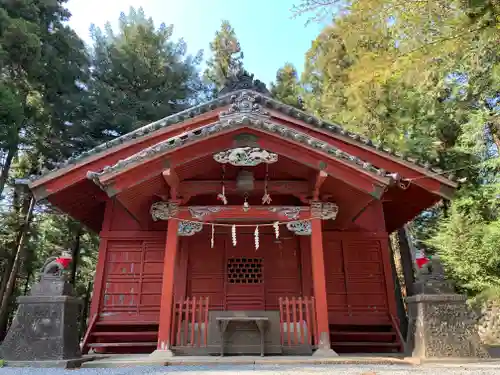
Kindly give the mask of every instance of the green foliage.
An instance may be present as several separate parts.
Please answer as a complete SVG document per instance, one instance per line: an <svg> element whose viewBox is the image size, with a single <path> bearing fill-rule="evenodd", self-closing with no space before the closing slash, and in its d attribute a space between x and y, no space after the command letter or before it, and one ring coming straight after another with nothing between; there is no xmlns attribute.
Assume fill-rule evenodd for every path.
<svg viewBox="0 0 500 375"><path fill-rule="evenodd" d="M94 42L92 50L92 80L89 86L89 98L83 111L89 128L85 135L80 134L82 145L89 145L126 133L136 128L187 108L197 103L200 92L204 90L196 68L201 60L201 51L196 57L186 56L186 44L181 40L177 42L172 41L172 26L161 25L157 30L152 20L146 17L141 8L137 10L131 8L128 15L121 13L118 31L115 35L108 24L105 31L92 26L91 30Z"/></svg>
<svg viewBox="0 0 500 375"><path fill-rule="evenodd" d="M466 180L466 185L452 202L443 202L431 208L413 221L411 230L419 246L440 254L460 288L472 294L498 285L500 276L500 218L498 208L500 164L500 74L500 51L498 41L500 37L500 4L497 0L472 1L430 1L404 2L397 0L357 0L348 2L304 0L295 7L296 13L314 13L313 17L340 9L347 11L334 14L334 22L323 30L307 53L302 81L306 109L326 119L340 122L348 128L405 153L411 153Z"/></svg>
<svg viewBox="0 0 500 375"><path fill-rule="evenodd" d="M468 302L472 308L480 310L482 308L486 306L491 302L498 303L500 300L500 286L493 286L486 289L472 298L470 298Z"/></svg>
<svg viewBox="0 0 500 375"><path fill-rule="evenodd" d="M301 98L301 88L296 69L292 64L288 63L279 69L276 75L276 82L271 84L271 93L274 98L284 103L295 107L299 109L303 109L303 106Z"/></svg>
<svg viewBox="0 0 500 375"><path fill-rule="evenodd" d="M461 286L472 294L476 294L491 287L500 287L500 202L498 198L500 194L500 183L464 188L452 203L448 217L440 221L434 235L427 241L428 245L435 248L447 266L451 277Z"/></svg>
<svg viewBox="0 0 500 375"><path fill-rule="evenodd" d="M52 212L46 207L42 207L42 211L37 216L36 221L33 226L35 232L31 239L30 243L36 245L36 252L31 260L33 270L39 270L46 259L50 256L59 255L62 249L72 250L75 245L76 236L82 228L79 223L67 216ZM82 230L79 245L80 247L75 288L76 294L83 297L85 294L88 283L93 282L95 266L97 262L98 246L98 238L97 234Z"/></svg>
<svg viewBox="0 0 500 375"><path fill-rule="evenodd" d="M492 72L499 61L497 50L498 30L493 26L472 29L465 13L454 10L444 2L415 2L406 3L398 1L359 0L348 3L349 12L338 15L333 25L327 27L314 43L307 55L303 81L307 93L305 97L306 108L327 119L341 122L351 129L404 151L416 153L433 162L437 158L451 158L439 162L442 167L453 168L470 161L467 155L463 155L455 148L452 155L447 155L462 134L463 124L468 123L475 112L486 108L485 100L496 96L500 82ZM322 2L306 1L302 5L316 8Z"/></svg>
<svg viewBox="0 0 500 375"><path fill-rule="evenodd" d="M0 10L0 96L1 151L16 156L18 149L35 151L43 148L44 157L40 160L40 164L50 163L68 156L71 152L71 138L67 124L74 120L75 109L80 103L82 84L87 81L88 61L83 42L76 35L65 23L68 18L68 12L63 6L64 1L41 2L24 0L25 1L4 1ZM5 163L3 174L7 176L10 165ZM0 195L3 189L3 184L0 188Z"/></svg>
<svg viewBox="0 0 500 375"><path fill-rule="evenodd" d="M216 33L214 39L210 44L210 50L212 55L207 62L207 68L204 73L205 80L211 85L212 93L214 95L221 89L228 78L243 69L243 53L234 29L228 20L222 21L220 29Z"/></svg>

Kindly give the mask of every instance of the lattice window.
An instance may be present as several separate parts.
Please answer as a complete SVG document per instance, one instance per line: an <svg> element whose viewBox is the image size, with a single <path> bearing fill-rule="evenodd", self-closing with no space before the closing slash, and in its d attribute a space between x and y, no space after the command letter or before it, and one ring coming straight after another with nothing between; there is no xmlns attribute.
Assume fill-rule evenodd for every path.
<svg viewBox="0 0 500 375"><path fill-rule="evenodd" d="M229 258L227 264L227 271L228 283L235 284L259 284L263 282L263 258L253 258L241 257L239 258Z"/></svg>

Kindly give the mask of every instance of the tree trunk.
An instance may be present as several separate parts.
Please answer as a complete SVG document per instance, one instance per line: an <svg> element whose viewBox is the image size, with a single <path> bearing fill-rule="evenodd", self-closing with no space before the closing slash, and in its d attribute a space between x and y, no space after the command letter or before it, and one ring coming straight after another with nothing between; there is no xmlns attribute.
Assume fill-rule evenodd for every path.
<svg viewBox="0 0 500 375"><path fill-rule="evenodd" d="M497 148L497 154L500 154L500 120L498 124L493 123L495 122L490 122L490 123L488 127L492 138Z"/></svg>
<svg viewBox="0 0 500 375"><path fill-rule="evenodd" d="M17 142L15 143L9 147L8 151L7 156L1 170L0 175L0 197L2 197L3 192L12 163L13 159L15 156L18 150L18 144Z"/></svg>
<svg viewBox="0 0 500 375"><path fill-rule="evenodd" d="M413 294L414 273L413 268L413 258L410 244L407 235L406 231L404 227L397 230L397 234L400 251L401 261L406 290L406 296L412 296Z"/></svg>
<svg viewBox="0 0 500 375"><path fill-rule="evenodd" d="M24 257L24 246L28 237L27 232L28 232L35 204L35 198L31 196L28 208L25 216L16 250L12 268L2 300L0 308L0 340L5 336L9 314L9 301L14 289L20 264Z"/></svg>
<svg viewBox="0 0 500 375"><path fill-rule="evenodd" d="M444 218L448 218L449 216L450 201L446 199L443 198L442 202L442 206L443 214Z"/></svg>
<svg viewBox="0 0 500 375"><path fill-rule="evenodd" d="M18 233L16 238L15 243L12 242L6 245L5 253L7 254L6 259L5 269L3 271L2 281L0 285L0 304L3 299L8 280L11 272L14 261L14 256L13 252L15 245L19 242L20 234L21 230L19 228ZM16 187L13 192L12 203L12 211L18 215L23 214L21 210L22 202L21 196L19 191Z"/></svg>
<svg viewBox="0 0 500 375"><path fill-rule="evenodd" d="M80 331L79 335L80 339L81 340L83 336L84 336L87 329L87 322L89 307L91 294L92 292L92 282L89 282L87 285L84 301L82 308L81 318L80 325Z"/></svg>
<svg viewBox="0 0 500 375"><path fill-rule="evenodd" d="M6 261L4 272L2 277L2 281L0 285L0 301L2 301L8 281L10 273L11 273L14 259L12 259L14 258L9 256Z"/></svg>
<svg viewBox="0 0 500 375"><path fill-rule="evenodd" d="M74 244L72 251L71 275L70 281L73 286L75 286L76 280L76 274L79 261L80 251L80 241L82 233L82 231L81 226L79 226L76 232Z"/></svg>
<svg viewBox="0 0 500 375"><path fill-rule="evenodd" d="M30 280L32 275L32 271L28 271L25 282L23 295L26 296L28 292Z"/></svg>

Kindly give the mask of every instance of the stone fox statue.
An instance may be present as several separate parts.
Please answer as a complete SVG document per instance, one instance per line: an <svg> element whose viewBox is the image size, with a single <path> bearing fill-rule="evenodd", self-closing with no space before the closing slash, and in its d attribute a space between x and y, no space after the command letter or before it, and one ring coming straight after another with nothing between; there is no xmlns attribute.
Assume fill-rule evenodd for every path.
<svg viewBox="0 0 500 375"><path fill-rule="evenodd" d="M70 251L64 250L59 257L54 256L47 259L41 269L41 273L42 277L45 276L56 276L63 277L63 272L68 266L72 260L72 255Z"/></svg>

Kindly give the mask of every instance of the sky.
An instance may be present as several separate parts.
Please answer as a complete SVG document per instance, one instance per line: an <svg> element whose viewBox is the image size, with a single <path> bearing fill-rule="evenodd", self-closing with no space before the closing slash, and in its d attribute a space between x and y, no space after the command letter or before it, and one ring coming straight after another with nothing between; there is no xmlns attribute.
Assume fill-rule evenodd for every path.
<svg viewBox="0 0 500 375"><path fill-rule="evenodd" d="M69 0L67 6L72 14L70 24L84 41L91 42L89 28L92 23L102 27L108 20L115 29L121 11L128 13L130 6L143 8L147 17L152 17L157 27L163 22L168 25L174 24L173 38L178 39L182 37L186 41L189 53L195 55L199 49L203 49L205 58L209 55L209 44L223 19L229 20L235 30L244 54L244 67L258 79L269 85L275 78L277 70L287 62L292 63L301 73L304 63L304 55L322 28L321 24L313 23L305 26L308 17L304 16L294 19L290 10L297 0L147 0Z"/></svg>

